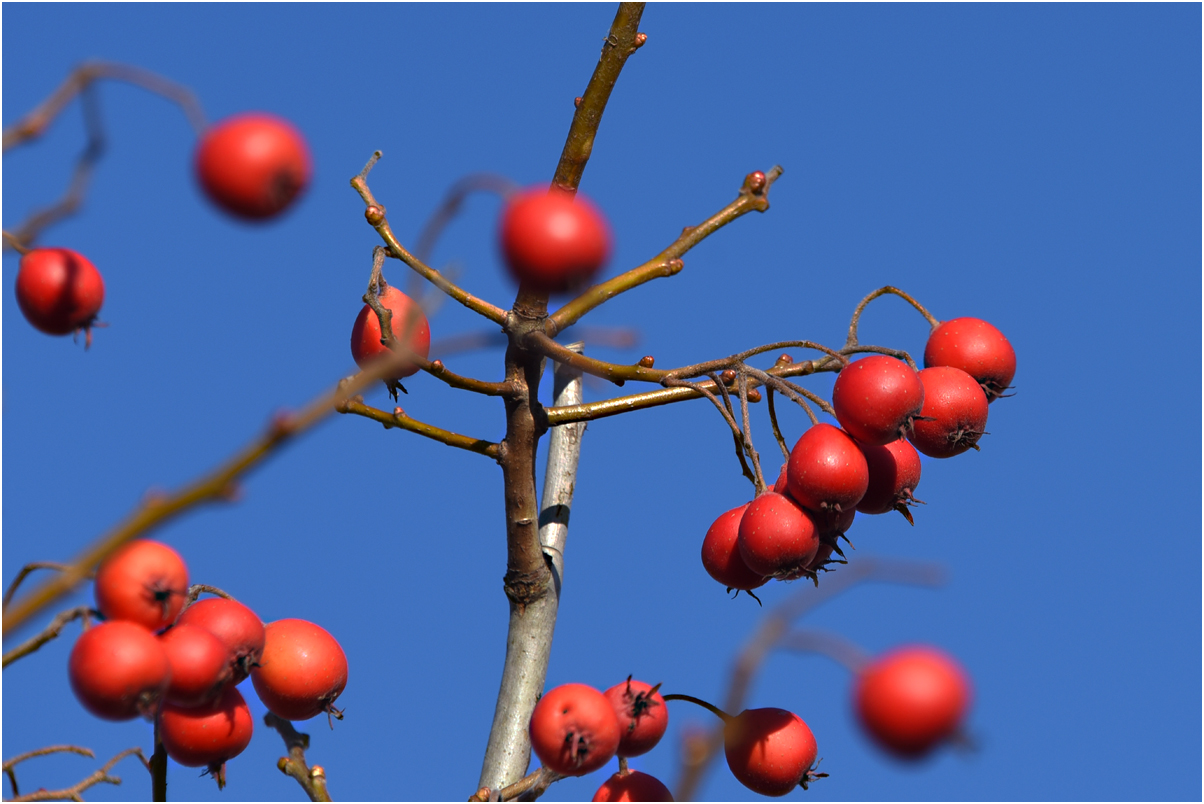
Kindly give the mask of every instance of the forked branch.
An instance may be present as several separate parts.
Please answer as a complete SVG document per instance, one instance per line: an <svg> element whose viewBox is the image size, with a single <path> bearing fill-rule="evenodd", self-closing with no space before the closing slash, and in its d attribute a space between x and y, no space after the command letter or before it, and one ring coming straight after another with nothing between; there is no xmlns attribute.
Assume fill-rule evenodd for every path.
<svg viewBox="0 0 1204 804"><path fill-rule="evenodd" d="M297 731L291 722L269 712L264 715L264 724L276 730L284 741L288 755L280 758L277 764L279 770L297 781L312 802L332 802L328 791L325 771L321 766L315 765L311 767L307 763L305 752L309 747L309 735Z"/></svg>
<svg viewBox="0 0 1204 804"><path fill-rule="evenodd" d="M110 771L123 759L132 755L137 756L149 770L149 763L139 747L127 749L117 754L102 767L71 787L52 791L42 789L23 795L19 795L14 769L17 764L32 757L43 756L54 753L74 753L91 758L96 755L89 749L73 746L53 746L25 753L3 763L3 770L13 788L13 797L5 800L17 802L52 801L70 800L83 802L82 793L89 788L102 783L120 785L122 781L120 777L110 775Z"/></svg>

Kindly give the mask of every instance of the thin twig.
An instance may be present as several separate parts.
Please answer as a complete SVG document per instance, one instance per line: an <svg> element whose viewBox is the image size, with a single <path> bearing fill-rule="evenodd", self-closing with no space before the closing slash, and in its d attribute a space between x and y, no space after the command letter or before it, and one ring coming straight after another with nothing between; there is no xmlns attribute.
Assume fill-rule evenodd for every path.
<svg viewBox="0 0 1204 804"><path fill-rule="evenodd" d="M367 174L383 154L377 150L361 172L351 179L351 184L366 204L365 217L389 248L391 256L399 259L450 297L471 310L499 324L504 324L506 315L503 310L469 293L448 280L444 275L428 266L400 244L389 225L384 206L377 201L367 183Z"/></svg>
<svg viewBox="0 0 1204 804"><path fill-rule="evenodd" d="M398 407L391 413L374 408L363 403L362 398L357 397L342 404L339 409L340 413L359 415L382 423L386 429L396 428L415 433L445 444L489 457L497 460L500 446L496 443L481 439L476 439L436 427L414 419L405 414L402 408Z"/></svg>
<svg viewBox="0 0 1204 804"><path fill-rule="evenodd" d="M332 802L327 789L325 771L321 766L309 766L304 753L309 747L309 735L297 731L291 722L269 712L264 715L264 724L276 730L284 741L288 755L279 759L277 768L297 781L312 802Z"/></svg>
<svg viewBox="0 0 1204 804"><path fill-rule="evenodd" d="M87 605L73 608L59 613L43 631L12 650L3 654L1 667L6 667L13 662L36 651L50 641L58 637L64 627L69 623L77 619L83 619L86 630L93 612Z"/></svg>
<svg viewBox="0 0 1204 804"><path fill-rule="evenodd" d="M859 673L869 662L871 658L868 653L854 643L839 634L812 629L796 629L781 636L776 647L781 650L816 653L827 657L840 664L854 674Z"/></svg>
<svg viewBox="0 0 1204 804"><path fill-rule="evenodd" d="M772 386L767 386L766 393L767 408L773 433L785 460L789 460L790 450L781 432L777 418L774 403L774 392Z"/></svg>
<svg viewBox="0 0 1204 804"><path fill-rule="evenodd" d="M43 749L39 752L31 752L4 763L4 770L14 784L14 797L6 800L16 802L70 800L75 801L83 801L82 792L101 782L120 786L122 779L118 777L109 775L112 768L123 759L132 755L137 756L149 770L149 764L139 747L124 750L116 755L103 766L73 786L59 790L49 791L44 789L23 795L16 795L15 778L11 773L11 767L21 760L53 752L68 751L91 757L95 757L92 751L71 746L57 746L50 749Z"/></svg>
<svg viewBox="0 0 1204 804"><path fill-rule="evenodd" d="M645 4L641 2L622 2L619 7L602 48L598 63L576 108L553 179L552 184L569 193L576 192L589 159L599 126L608 101L628 57L646 43L648 37L637 32Z"/></svg>
<svg viewBox="0 0 1204 804"><path fill-rule="evenodd" d="M605 282L590 288L549 316L545 330L549 336L554 336L611 298L660 277L674 276L684 268L682 257L709 236L733 221L752 211L763 212L769 208L768 189L782 173L781 166L775 166L765 173L757 171L746 176L736 199L696 226L686 227L675 241L659 254L643 264Z"/></svg>
<svg viewBox="0 0 1204 804"><path fill-rule="evenodd" d="M862 299L855 309L851 319L846 343L846 347L858 346L858 329L860 317L868 304L875 299L888 294L893 294L905 300L921 313L934 329L941 323L925 308L911 296L903 291L892 286L885 286L872 292Z"/></svg>

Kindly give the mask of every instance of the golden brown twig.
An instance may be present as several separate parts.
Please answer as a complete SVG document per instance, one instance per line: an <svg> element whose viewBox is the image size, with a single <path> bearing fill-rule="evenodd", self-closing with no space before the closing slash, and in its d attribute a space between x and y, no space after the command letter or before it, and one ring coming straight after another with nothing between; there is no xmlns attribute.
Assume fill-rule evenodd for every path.
<svg viewBox="0 0 1204 804"><path fill-rule="evenodd" d="M288 755L279 759L277 766L282 772L294 778L312 802L332 802L327 789L325 771L321 766L308 766L304 752L309 748L309 735L297 731L291 722L268 712L264 718L265 725L276 730L284 740Z"/></svg>

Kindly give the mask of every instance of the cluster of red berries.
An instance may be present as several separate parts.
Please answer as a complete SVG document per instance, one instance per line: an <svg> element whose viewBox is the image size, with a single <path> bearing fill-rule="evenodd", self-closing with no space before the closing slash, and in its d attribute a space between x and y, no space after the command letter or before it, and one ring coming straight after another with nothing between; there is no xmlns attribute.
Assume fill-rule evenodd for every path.
<svg viewBox="0 0 1204 804"><path fill-rule="evenodd" d="M532 747L545 768L565 776L580 776L599 769L615 756L625 758L645 754L658 743L668 726L668 713L658 685L654 687L630 678L602 693L588 685L573 683L562 685L545 694L534 709L529 726ZM700 703L724 719L725 756L734 777L751 790L764 795L781 796L823 774L814 773L818 744L806 723L794 713L774 708L746 710L733 717L689 696L668 696ZM624 768L610 777L597 791L592 801L674 801L669 790L655 776Z"/></svg>
<svg viewBox="0 0 1204 804"><path fill-rule="evenodd" d="M252 715L236 686L250 675L258 697L271 712L287 720L305 720L325 712L341 718L332 705L347 684L347 659L337 641L321 627L300 619L284 619L264 625L251 609L233 600L220 597L203 599L184 607L189 591L187 567L177 551L149 539L129 543L99 565L95 582L96 605L105 622L86 629L73 646L69 662L69 680L78 699L88 711L106 720L158 719L159 732L168 755L186 767L206 767L223 786L225 762L244 751L253 733Z"/></svg>
<svg viewBox="0 0 1204 804"><path fill-rule="evenodd" d="M839 374L833 388L833 406L840 428L824 423L814 425L798 440L772 489L715 520L702 542L702 562L708 573L727 588L751 592L771 579L813 578L831 562L833 552L844 557L837 540L845 535L857 512L876 515L899 509L910 520L908 509L920 479L921 465L917 450L932 458L949 458L975 447L985 427L989 402L1000 397L1014 376L1016 359L1010 343L996 328L979 319L959 317L934 327L924 352L925 369L915 372L905 361L881 354L850 362Z"/></svg>
<svg viewBox="0 0 1204 804"><path fill-rule="evenodd" d="M209 128L201 139L194 158L197 181L215 204L232 215L253 221L272 217L285 210L307 185L311 174L310 156L303 137L288 121L260 112L231 117ZM36 248L23 254L16 283L17 302L25 318L37 329L50 335L65 335L83 330L90 346L92 329L104 300L104 284L100 273L86 257L66 248Z"/></svg>

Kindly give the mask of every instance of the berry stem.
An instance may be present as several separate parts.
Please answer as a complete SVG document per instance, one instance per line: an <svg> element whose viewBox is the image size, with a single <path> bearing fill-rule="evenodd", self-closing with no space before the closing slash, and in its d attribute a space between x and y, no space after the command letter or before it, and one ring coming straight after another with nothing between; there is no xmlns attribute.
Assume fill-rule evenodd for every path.
<svg viewBox="0 0 1204 804"><path fill-rule="evenodd" d="M667 701L674 700L680 700L690 702L702 707L718 717L726 724L736 719L717 707L704 700L691 696L683 694L667 694L662 696L663 700Z"/></svg>

